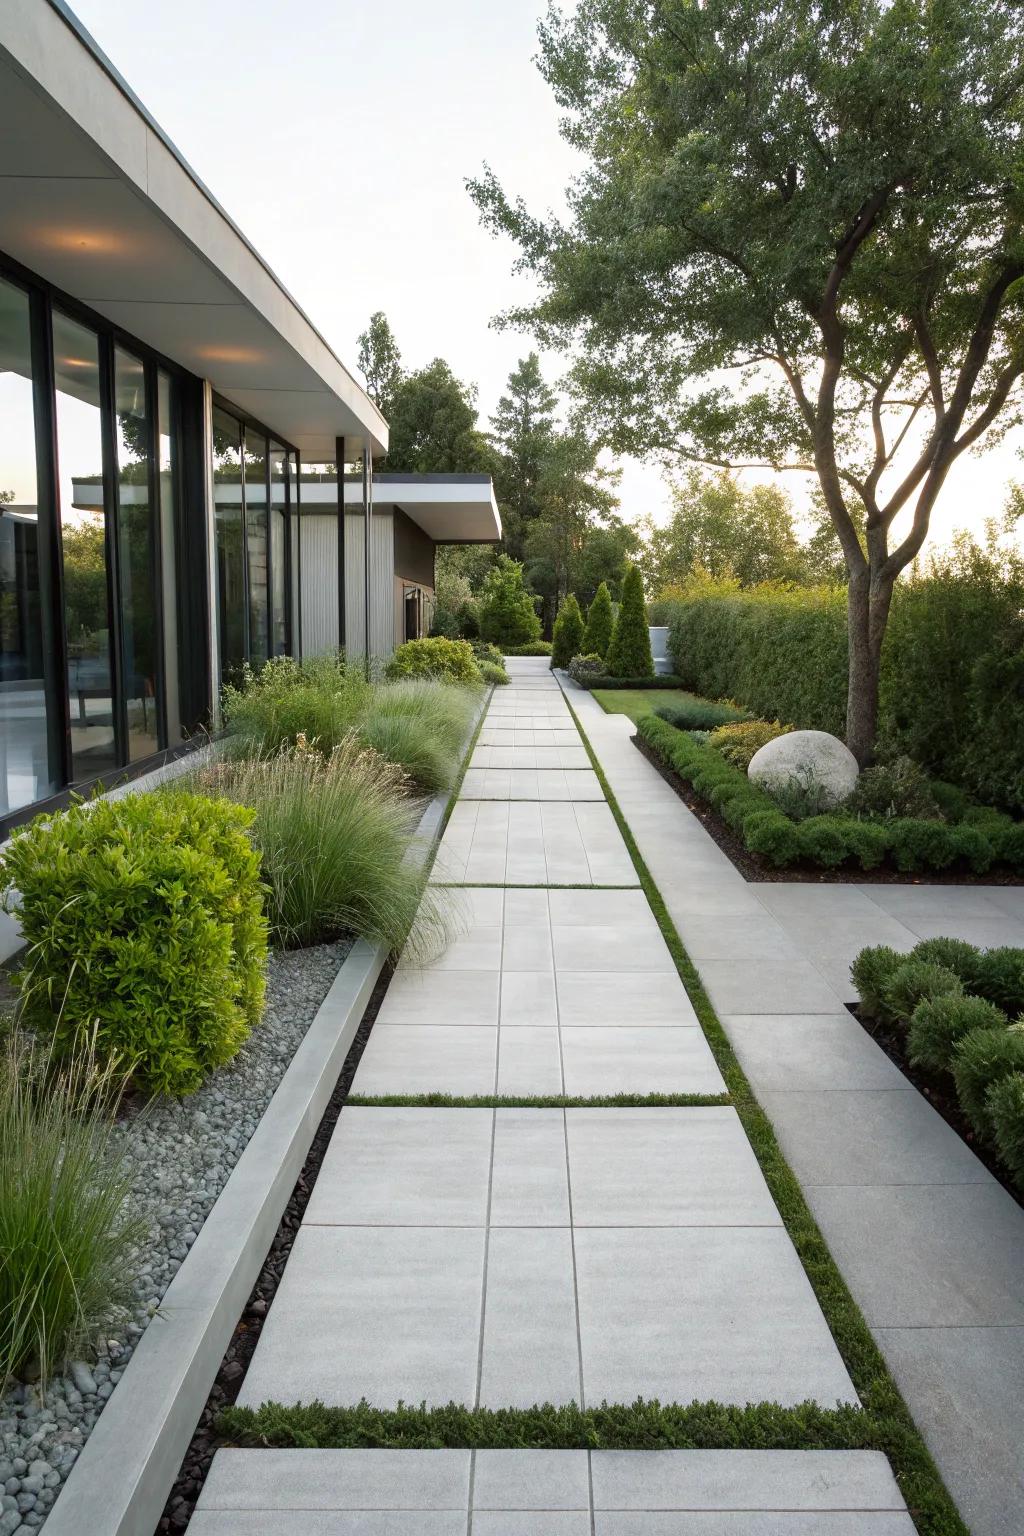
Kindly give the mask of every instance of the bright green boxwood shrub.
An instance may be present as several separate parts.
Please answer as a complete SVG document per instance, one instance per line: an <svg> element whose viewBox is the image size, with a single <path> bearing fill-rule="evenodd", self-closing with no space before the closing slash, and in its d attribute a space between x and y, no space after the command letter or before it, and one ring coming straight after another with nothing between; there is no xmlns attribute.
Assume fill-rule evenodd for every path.
<svg viewBox="0 0 1024 1536"><path fill-rule="evenodd" d="M388 679L396 679L420 677L465 684L480 683L482 679L470 642L437 636L404 642L397 649L384 670Z"/></svg>
<svg viewBox="0 0 1024 1536"><path fill-rule="evenodd" d="M652 677L655 671L651 649L644 598L642 578L638 568L631 565L626 570L622 587L622 597L614 623L606 658L609 675L622 678Z"/></svg>
<svg viewBox="0 0 1024 1536"><path fill-rule="evenodd" d="M194 1091L210 1071L232 1059L258 1018L264 997L267 936L259 858L247 834L254 814L248 809L178 789L74 805L16 830L0 864L2 885L20 892L19 919L28 948L25 966L18 978L25 1018L39 1033L51 1033L58 1054L70 1054L92 1040L100 1064L117 1060L143 1090L177 1095Z"/></svg>
<svg viewBox="0 0 1024 1536"><path fill-rule="evenodd" d="M553 667L566 668L573 657L579 653L583 642L584 628L584 620L575 594L569 593L561 603L554 624L551 662Z"/></svg>
<svg viewBox="0 0 1024 1536"><path fill-rule="evenodd" d="M988 1092L1002 1079L1013 1073L1024 1072L1024 1026L1018 1024L1007 1028L983 1028L972 1031L957 1042L953 1055L952 1070L960 1104L976 1132L983 1137L990 1137L995 1129L989 1114Z"/></svg>
<svg viewBox="0 0 1024 1536"><path fill-rule="evenodd" d="M973 1030L1006 1028L1006 1016L992 1004L979 997L946 993L919 1001L911 1016L908 1037L908 1057L912 1064L937 1072L951 1070L956 1043Z"/></svg>

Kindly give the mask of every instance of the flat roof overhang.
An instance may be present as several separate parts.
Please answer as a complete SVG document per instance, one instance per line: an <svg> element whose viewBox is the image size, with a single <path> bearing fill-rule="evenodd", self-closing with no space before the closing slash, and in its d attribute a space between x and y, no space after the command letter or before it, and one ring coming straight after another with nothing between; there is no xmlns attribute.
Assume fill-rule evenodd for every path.
<svg viewBox="0 0 1024 1536"><path fill-rule="evenodd" d="M373 474L373 504L375 512L401 510L437 544L494 543L503 535L491 479L485 475ZM300 488L300 513L307 515L332 515L337 513L337 481L309 480L303 477ZM94 479L73 480L73 506L80 511L95 511L103 508L103 486ZM213 486L216 504L240 505L241 482L220 482ZM359 511L363 502L360 476L345 477L345 510ZM149 496L146 487L120 487L121 502L143 501Z"/></svg>
<svg viewBox="0 0 1024 1536"><path fill-rule="evenodd" d="M375 473L372 484L373 505L376 510L400 510L437 544L491 543L502 539L502 526L491 479L486 475ZM325 512L337 509L337 482L330 480L309 480L303 477L300 489L300 511L304 514ZM345 476L344 505L354 511L362 506L362 492L360 476Z"/></svg>
<svg viewBox="0 0 1024 1536"><path fill-rule="evenodd" d="M5 0L0 7L0 250L190 372L210 380L217 392L313 459L334 460L336 438L344 435L355 457L367 442L376 457L388 447L388 425L369 397L203 184L61 0Z"/></svg>

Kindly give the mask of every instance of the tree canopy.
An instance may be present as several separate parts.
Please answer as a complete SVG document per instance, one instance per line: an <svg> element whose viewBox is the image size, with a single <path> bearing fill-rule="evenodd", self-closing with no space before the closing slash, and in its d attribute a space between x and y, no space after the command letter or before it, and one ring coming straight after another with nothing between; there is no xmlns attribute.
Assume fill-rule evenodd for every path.
<svg viewBox="0 0 1024 1536"><path fill-rule="evenodd" d="M382 467L387 471L418 473L458 473L491 472L494 468L494 454L483 433L478 428L475 389L457 379L445 359L438 358L424 368L404 375L395 388L389 416L390 437L388 453Z"/></svg>
<svg viewBox="0 0 1024 1536"><path fill-rule="evenodd" d="M568 217L542 219L507 197L489 169L469 186L487 225L519 243L522 266L540 280L538 301L504 317L531 330L543 344L575 348L572 381L581 417L595 436L615 449L729 467L750 463L813 469L842 548L849 581L850 690L846 736L862 762L870 756L877 712L878 664L894 580L924 544L934 503L956 458L1020 418L1024 356L1024 27L1011 0L700 0L582 0L569 14L552 8L540 30L540 67L564 113L562 133L589 161L567 191Z"/></svg>
<svg viewBox="0 0 1024 1536"><path fill-rule="evenodd" d="M367 391L385 417L390 418L396 393L403 377L400 351L386 316L381 310L372 314L367 330L358 337L357 364L364 377Z"/></svg>
<svg viewBox="0 0 1024 1536"><path fill-rule="evenodd" d="M694 467L672 486L672 513L665 526L648 525L644 567L648 590L655 592L664 585L679 583L698 568L714 576L734 575L743 586L774 580L801 580L808 574L804 548L798 541L791 505L785 492L775 485L758 484L747 488L725 470L711 475Z"/></svg>

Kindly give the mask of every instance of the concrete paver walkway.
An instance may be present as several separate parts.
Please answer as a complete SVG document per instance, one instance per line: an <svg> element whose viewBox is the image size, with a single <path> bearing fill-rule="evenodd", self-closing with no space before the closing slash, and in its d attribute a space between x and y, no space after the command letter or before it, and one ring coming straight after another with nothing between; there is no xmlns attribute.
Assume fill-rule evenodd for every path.
<svg viewBox="0 0 1024 1536"><path fill-rule="evenodd" d="M240 1401L419 1402L492 1406L691 1400L853 1403L855 1391L733 1108L725 1106L543 1109L347 1107L342 1114L241 1392ZM434 872L465 910L465 933L429 969L398 968L352 1085L361 1094L425 1092L599 1095L625 1091L720 1093L724 1085L606 803L511 799L531 775L599 783L589 767L519 767L546 732L575 730L559 686L544 663L517 663L515 685L493 696L480 742L509 754L510 768L469 769ZM884 1458L856 1453L263 1452L219 1454L193 1526L206 1536L238 1536L273 1526L294 1536L453 1531L500 1536L718 1532L723 1536L905 1536L912 1528ZM556 879L577 860L578 882Z"/></svg>
<svg viewBox="0 0 1024 1536"><path fill-rule="evenodd" d="M698 1451L631 1452L587 1451L307 1451L229 1450L218 1453L189 1530L199 1536L298 1536L488 1536L912 1536L914 1529L885 1458L878 1453Z"/></svg>
<svg viewBox="0 0 1024 1536"><path fill-rule="evenodd" d="M949 934L981 945L1024 944L1024 889L989 886L839 885L746 881L686 806L629 741L634 727L626 717L606 715L590 694L565 684L617 800L755 1092L773 1121L782 1149L974 1536L1005 1536L1024 1527L1024 1444L1019 1429L1024 1373L1024 1212L848 1013L844 1003L857 997L849 977L849 961L867 944L886 944L906 952L923 937Z"/></svg>

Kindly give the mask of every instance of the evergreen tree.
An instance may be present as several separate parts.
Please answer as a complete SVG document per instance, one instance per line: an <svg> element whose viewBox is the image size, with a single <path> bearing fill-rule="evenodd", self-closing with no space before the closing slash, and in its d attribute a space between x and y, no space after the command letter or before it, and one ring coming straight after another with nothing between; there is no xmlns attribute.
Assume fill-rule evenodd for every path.
<svg viewBox="0 0 1024 1536"><path fill-rule="evenodd" d="M588 611L582 648L584 653L600 655L603 659L608 651L611 639L613 626L613 611L609 590L605 581L601 581Z"/></svg>
<svg viewBox="0 0 1024 1536"><path fill-rule="evenodd" d="M569 593L561 604L553 629L552 667L567 667L572 658L581 652L584 630L584 623L577 599L574 594Z"/></svg>
<svg viewBox="0 0 1024 1536"><path fill-rule="evenodd" d="M501 555L485 577L480 595L479 610L480 633L483 639L502 647L529 643L539 638L541 627L532 600L524 585L522 565L505 555Z"/></svg>
<svg viewBox="0 0 1024 1536"><path fill-rule="evenodd" d="M371 317L368 328L358 338L357 364L364 378L367 391L386 419L390 417L396 393L403 377L400 351L385 314L378 310Z"/></svg>
<svg viewBox="0 0 1024 1536"><path fill-rule="evenodd" d="M527 530L542 512L540 482L556 436L555 419L556 397L543 378L537 353L530 352L509 375L506 389L491 419L493 440L501 456L495 474L495 489L502 516L505 551L515 558L523 558Z"/></svg>
<svg viewBox="0 0 1024 1536"><path fill-rule="evenodd" d="M618 677L645 678L655 675L646 615L641 574L637 566L629 566L623 581L621 604L614 625L606 659L609 675Z"/></svg>
<svg viewBox="0 0 1024 1536"><path fill-rule="evenodd" d="M409 473L491 473L494 468L494 452L478 427L474 388L458 380L445 360L438 358L424 368L405 375L396 388L389 415L390 437L389 451L382 467L387 471Z"/></svg>

